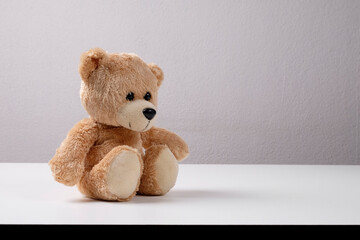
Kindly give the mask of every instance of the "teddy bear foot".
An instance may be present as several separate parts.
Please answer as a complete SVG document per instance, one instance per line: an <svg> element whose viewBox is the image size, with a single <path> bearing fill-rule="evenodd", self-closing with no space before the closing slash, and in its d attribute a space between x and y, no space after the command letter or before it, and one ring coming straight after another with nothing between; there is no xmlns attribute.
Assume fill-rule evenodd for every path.
<svg viewBox="0 0 360 240"><path fill-rule="evenodd" d="M111 162L107 175L107 186L110 193L114 195L120 200L127 200L131 198L135 195L138 185L141 174L141 164L139 158L137 154L131 151L121 151Z"/></svg>
<svg viewBox="0 0 360 240"><path fill-rule="evenodd" d="M144 168L138 193L144 195L163 195L167 193L175 185L178 173L178 162L173 154L170 150L166 145L156 145L158 146L153 146L146 150L146 154L144 160Z"/></svg>
<svg viewBox="0 0 360 240"><path fill-rule="evenodd" d="M128 201L134 197L140 183L140 178L142 171L142 162L141 157L137 150L128 146L120 146L113 149L96 165L88 172L87 171L78 185L78 189L85 195L91 198L104 200L117 201Z"/></svg>

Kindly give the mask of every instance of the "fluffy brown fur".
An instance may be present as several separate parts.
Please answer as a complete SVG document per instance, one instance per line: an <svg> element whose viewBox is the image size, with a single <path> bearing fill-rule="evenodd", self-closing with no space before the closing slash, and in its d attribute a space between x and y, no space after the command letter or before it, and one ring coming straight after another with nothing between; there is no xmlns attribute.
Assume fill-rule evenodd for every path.
<svg viewBox="0 0 360 240"><path fill-rule="evenodd" d="M170 189L160 189L157 177L162 170L154 164L161 149L169 148L176 160L180 161L187 157L189 153L188 145L176 134L164 129L152 126L148 131L140 131L131 129L131 122L126 126L119 124L119 114L123 114L120 110L130 102L125 98L129 92L135 93L133 101L137 100L138 105L144 102L145 106L157 107L157 92L164 78L162 70L155 64L147 64L135 54L109 54L102 49L96 48L83 53L80 59L79 72L82 79L81 88L81 102L91 117L82 120L71 129L53 157L49 162L55 180L69 186L77 185L80 192L89 197L97 199L121 201L128 201L138 192L142 194L153 195L163 195ZM141 168L136 170L141 173L131 194L126 197L120 197L110 191L108 175L113 161L124 152L136 154ZM132 174L132 172L127 172L126 165L120 166L122 173ZM145 101L144 96L147 92L151 92L151 99ZM146 122L153 124L151 120L139 119ZM145 118L140 111L139 118ZM161 172L162 176L167 173ZM172 171L167 174L174 174Z"/></svg>

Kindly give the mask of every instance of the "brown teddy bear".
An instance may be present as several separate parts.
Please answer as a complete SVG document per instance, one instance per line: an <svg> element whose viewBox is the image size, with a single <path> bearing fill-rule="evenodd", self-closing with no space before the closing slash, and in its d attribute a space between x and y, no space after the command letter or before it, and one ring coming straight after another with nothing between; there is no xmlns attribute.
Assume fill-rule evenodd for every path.
<svg viewBox="0 0 360 240"><path fill-rule="evenodd" d="M99 48L95 48L83 53L80 60L79 71L82 80L80 93L82 104L90 116L80 121L71 129L53 157L49 162L55 180L69 186L77 185L79 191L90 198L117 201L129 201L136 193L146 195L162 195L168 192L175 184L178 172L178 162L186 158L189 153L187 144L177 135L165 129L159 128L154 126L157 115L157 104L158 90L163 80L163 72L155 63L147 64L135 54L122 53L118 54L110 54Z"/></svg>

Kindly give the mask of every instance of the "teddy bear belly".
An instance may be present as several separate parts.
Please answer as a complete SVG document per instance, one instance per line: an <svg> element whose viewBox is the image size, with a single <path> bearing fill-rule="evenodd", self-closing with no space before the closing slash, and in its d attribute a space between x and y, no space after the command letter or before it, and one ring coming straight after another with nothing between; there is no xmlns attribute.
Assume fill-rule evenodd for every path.
<svg viewBox="0 0 360 240"><path fill-rule="evenodd" d="M110 152L115 147L123 145L127 145L131 147L135 148L140 152L141 156L143 151L142 146L138 144L134 145L124 144L120 143L117 141L107 141L103 143L102 144L93 146L89 151L86 158L85 163L85 171L89 171L106 156L106 154Z"/></svg>

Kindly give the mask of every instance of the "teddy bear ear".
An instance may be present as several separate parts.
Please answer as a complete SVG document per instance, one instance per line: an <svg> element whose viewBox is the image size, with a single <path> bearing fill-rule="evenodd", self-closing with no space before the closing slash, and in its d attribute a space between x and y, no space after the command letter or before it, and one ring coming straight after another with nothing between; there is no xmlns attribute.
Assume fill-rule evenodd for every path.
<svg viewBox="0 0 360 240"><path fill-rule="evenodd" d="M100 48L93 48L82 54L80 58L79 71L81 77L84 82L87 83L92 72L99 66L100 62L104 57L106 55L106 51Z"/></svg>
<svg viewBox="0 0 360 240"><path fill-rule="evenodd" d="M148 64L148 65L152 72L156 77L158 81L157 84L158 88L160 86L164 78L164 75L162 69L160 67L153 63L152 63Z"/></svg>

